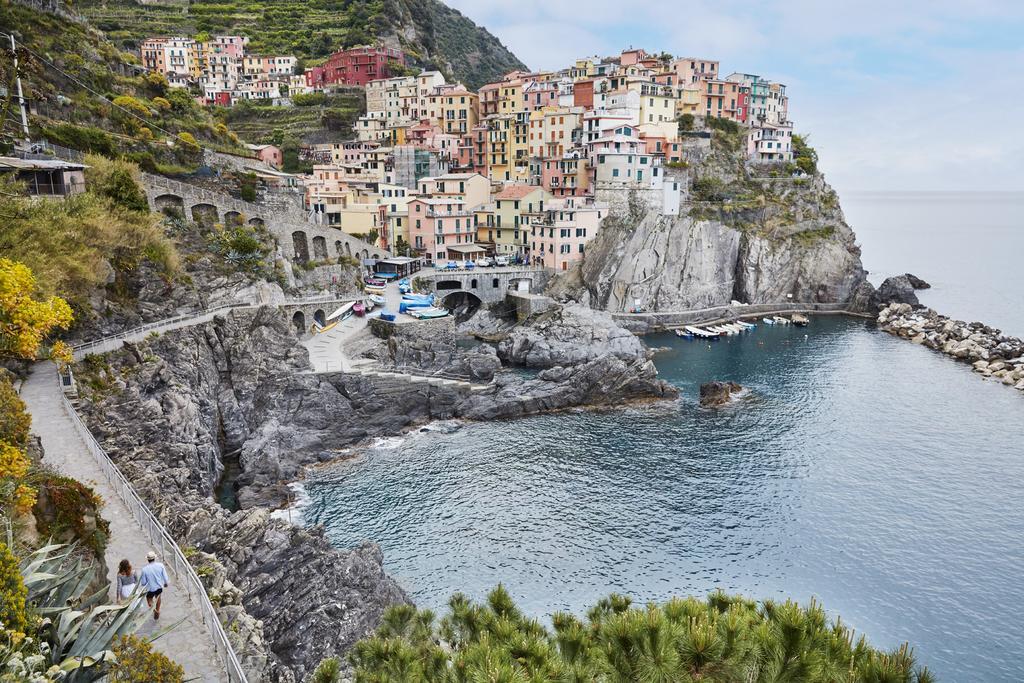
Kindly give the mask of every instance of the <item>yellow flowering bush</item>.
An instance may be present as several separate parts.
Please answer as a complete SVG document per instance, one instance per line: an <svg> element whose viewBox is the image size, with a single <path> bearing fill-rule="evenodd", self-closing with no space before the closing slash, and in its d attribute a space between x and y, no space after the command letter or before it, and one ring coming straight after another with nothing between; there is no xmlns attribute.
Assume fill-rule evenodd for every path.
<svg viewBox="0 0 1024 683"><path fill-rule="evenodd" d="M19 568L17 559L4 543L0 543L0 623L6 630L23 634L27 627L27 619L25 609L27 593Z"/></svg>
<svg viewBox="0 0 1024 683"><path fill-rule="evenodd" d="M13 358L30 359L35 358L45 338L56 329L68 329L73 319L71 308L62 298L55 296L45 300L37 300L33 298L36 282L31 270L23 264L0 257L0 358ZM66 349L60 348L61 354Z"/></svg>

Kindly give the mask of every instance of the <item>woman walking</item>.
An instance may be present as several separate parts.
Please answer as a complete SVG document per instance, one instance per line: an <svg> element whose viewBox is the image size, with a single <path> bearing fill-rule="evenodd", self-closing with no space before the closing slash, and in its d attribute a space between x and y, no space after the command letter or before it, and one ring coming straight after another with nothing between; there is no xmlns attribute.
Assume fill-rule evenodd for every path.
<svg viewBox="0 0 1024 683"><path fill-rule="evenodd" d="M134 571L128 559L124 559L120 561L116 579L116 599L118 604L130 597L137 587L139 579L138 573Z"/></svg>

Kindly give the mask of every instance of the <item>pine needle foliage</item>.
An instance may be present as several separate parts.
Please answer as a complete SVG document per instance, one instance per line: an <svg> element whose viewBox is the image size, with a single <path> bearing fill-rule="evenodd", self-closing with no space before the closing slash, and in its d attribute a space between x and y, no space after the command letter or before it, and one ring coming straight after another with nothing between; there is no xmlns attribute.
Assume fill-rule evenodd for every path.
<svg viewBox="0 0 1024 683"><path fill-rule="evenodd" d="M448 613L438 621L433 613L408 606L391 607L385 614L376 634L359 642L349 656L357 683L542 683L932 683L935 679L926 668L919 668L908 644L889 652L874 649L839 620L831 621L816 600L805 606L792 602L754 601L717 592L704 599L676 597L663 604L634 605L626 596L610 594L587 612L585 621L568 613L555 613L549 628L524 615L501 584L479 604L458 593L450 599Z"/></svg>

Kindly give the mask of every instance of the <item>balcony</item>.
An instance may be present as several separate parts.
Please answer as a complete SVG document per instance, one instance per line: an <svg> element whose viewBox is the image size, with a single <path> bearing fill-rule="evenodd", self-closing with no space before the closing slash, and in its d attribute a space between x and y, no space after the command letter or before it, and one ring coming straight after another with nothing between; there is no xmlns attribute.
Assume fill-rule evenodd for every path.
<svg viewBox="0 0 1024 683"><path fill-rule="evenodd" d="M473 216L474 212L471 210L467 210L445 211L428 209L426 212L426 216L430 218L456 217Z"/></svg>

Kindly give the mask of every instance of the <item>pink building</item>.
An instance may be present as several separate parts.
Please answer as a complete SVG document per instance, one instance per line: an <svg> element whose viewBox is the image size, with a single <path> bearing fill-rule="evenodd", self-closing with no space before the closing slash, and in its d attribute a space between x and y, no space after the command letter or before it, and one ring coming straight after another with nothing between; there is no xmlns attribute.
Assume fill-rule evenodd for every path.
<svg viewBox="0 0 1024 683"><path fill-rule="evenodd" d="M281 149L273 145L247 145L248 148L255 153L256 158L279 170L283 164L283 155Z"/></svg>
<svg viewBox="0 0 1024 683"><path fill-rule="evenodd" d="M577 153L571 153L563 158L555 159L543 159L540 163L540 185L554 197L576 197L585 195L590 187L589 182L588 162L585 156Z"/></svg>
<svg viewBox="0 0 1024 683"><path fill-rule="evenodd" d="M464 198L453 195L424 198L420 196L408 202L409 239L412 249L423 256L428 264L446 260L448 247L458 245L469 245L475 243L476 229L473 224L474 213Z"/></svg>
<svg viewBox="0 0 1024 683"><path fill-rule="evenodd" d="M533 263L558 270L567 270L573 263L584 259L587 243L597 235L602 221L607 212L607 206L580 199L568 198L562 201L550 201L544 211L530 215L530 258Z"/></svg>
<svg viewBox="0 0 1024 683"><path fill-rule="evenodd" d="M558 106L560 93L558 84L554 82L547 82L533 81L523 86L523 107L524 111L532 111L540 109L546 106Z"/></svg>

